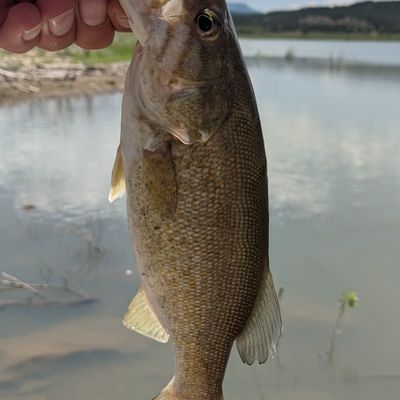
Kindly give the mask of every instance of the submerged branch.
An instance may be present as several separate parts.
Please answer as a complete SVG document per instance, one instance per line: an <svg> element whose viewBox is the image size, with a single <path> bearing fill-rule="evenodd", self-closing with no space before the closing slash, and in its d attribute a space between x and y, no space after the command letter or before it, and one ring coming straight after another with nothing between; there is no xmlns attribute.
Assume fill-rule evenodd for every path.
<svg viewBox="0 0 400 400"><path fill-rule="evenodd" d="M34 300L30 298L23 300L0 301L0 310L5 308L14 307L31 307L40 308L52 306L55 307L71 307L76 306L87 305L92 304L98 302L98 299L93 298L89 297L84 297L86 298L82 298L70 300L47 300L39 302Z"/></svg>
<svg viewBox="0 0 400 400"><path fill-rule="evenodd" d="M0 309L18 306L40 307L53 306L66 307L90 304L97 302L98 300L87 295L87 294L71 288L66 284L62 285L34 284L24 282L17 278L7 273L0 271L0 293L9 292L12 290L24 290L32 295L23 299L9 300L0 300ZM50 290L59 294L59 298L49 298L43 291ZM62 298L61 294L73 296L69 298Z"/></svg>
<svg viewBox="0 0 400 400"><path fill-rule="evenodd" d="M26 283L11 275L0 271L0 284L6 287L20 289L24 289L32 293L37 296L44 297L35 287L30 284Z"/></svg>

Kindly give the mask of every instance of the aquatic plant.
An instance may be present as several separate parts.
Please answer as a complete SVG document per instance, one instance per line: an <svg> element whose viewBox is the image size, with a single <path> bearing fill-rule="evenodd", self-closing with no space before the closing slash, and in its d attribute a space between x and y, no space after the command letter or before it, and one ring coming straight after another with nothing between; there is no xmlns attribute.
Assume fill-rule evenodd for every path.
<svg viewBox="0 0 400 400"><path fill-rule="evenodd" d="M333 329L329 348L326 354L326 362L330 365L333 361L334 356L336 349L336 339L338 335L342 333L342 328L343 319L348 309L355 308L359 301L357 294L352 290L346 291L348 292L343 292L339 300L339 311L337 319Z"/></svg>

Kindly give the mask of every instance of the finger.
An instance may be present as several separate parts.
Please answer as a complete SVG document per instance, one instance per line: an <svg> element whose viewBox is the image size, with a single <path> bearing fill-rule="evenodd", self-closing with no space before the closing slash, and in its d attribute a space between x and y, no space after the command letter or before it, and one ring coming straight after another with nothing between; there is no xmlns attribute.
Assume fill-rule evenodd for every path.
<svg viewBox="0 0 400 400"><path fill-rule="evenodd" d="M6 19L9 11L9 7L7 5L8 1L6 0L0 0L0 27Z"/></svg>
<svg viewBox="0 0 400 400"><path fill-rule="evenodd" d="M122 8L119 2L119 0L110 0L108 4L108 15L113 25L115 30L119 31L126 32L131 30L129 23L129 20Z"/></svg>
<svg viewBox="0 0 400 400"><path fill-rule="evenodd" d="M39 40L42 25L41 18L39 11L33 4L27 3L21 3L10 8L10 9L4 22L0 29L0 48L2 48L17 53L23 53L34 47Z"/></svg>
<svg viewBox="0 0 400 400"><path fill-rule="evenodd" d="M115 31L107 14L108 0L80 0L78 6L77 30L76 39L76 43L81 47L85 49L98 49L108 47L113 41Z"/></svg>
<svg viewBox="0 0 400 400"><path fill-rule="evenodd" d="M46 50L53 51L65 48L72 44L75 39L75 19L74 0L60 0L56 1L48 0L38 0L36 4L40 11L41 12L43 25L38 46Z"/></svg>

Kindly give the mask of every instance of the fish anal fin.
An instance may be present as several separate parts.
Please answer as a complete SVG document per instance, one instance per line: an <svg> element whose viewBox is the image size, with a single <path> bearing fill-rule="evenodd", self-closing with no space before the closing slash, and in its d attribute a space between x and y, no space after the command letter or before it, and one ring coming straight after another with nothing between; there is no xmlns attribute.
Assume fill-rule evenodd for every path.
<svg viewBox="0 0 400 400"><path fill-rule="evenodd" d="M109 200L112 204L117 198L122 198L125 193L126 189L125 179L124 174L124 165L120 146L119 145L117 152L115 161L112 173L111 188L109 194Z"/></svg>
<svg viewBox="0 0 400 400"><path fill-rule="evenodd" d="M280 338L282 326L279 303L273 283L272 276L267 264L264 268L263 280L250 317L247 322L245 327L240 335L236 338L236 342L239 353L243 362L250 365L257 361L261 364L266 362L268 358L274 356Z"/></svg>
<svg viewBox="0 0 400 400"><path fill-rule="evenodd" d="M166 343L169 339L169 335L162 326L157 317L151 308L145 293L143 289L140 289L138 293L131 303L126 314L125 314L123 322L124 326L141 334L162 343Z"/></svg>

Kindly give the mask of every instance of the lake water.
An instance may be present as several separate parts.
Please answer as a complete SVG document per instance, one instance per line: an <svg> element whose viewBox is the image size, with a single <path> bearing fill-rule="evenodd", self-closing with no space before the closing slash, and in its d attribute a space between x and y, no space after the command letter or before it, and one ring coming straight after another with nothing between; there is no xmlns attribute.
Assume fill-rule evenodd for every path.
<svg viewBox="0 0 400 400"><path fill-rule="evenodd" d="M287 40L283 39L265 40L243 39L242 42L244 55L250 56L278 58L287 57L304 59L323 60L329 60L339 62L342 64L355 65L384 66L395 66L400 67L400 42L396 41L390 42L355 41L315 40Z"/></svg>
<svg viewBox="0 0 400 400"><path fill-rule="evenodd" d="M259 57L247 60L261 114L269 160L271 227L271 260L276 286L284 288L282 303L284 333L277 357L264 366L244 367L233 350L225 382L225 399L328 400L350 398L354 400L398 399L400 391L400 289L400 247L400 69L333 69L319 65L304 65ZM124 200L110 206L107 200L110 174L119 137L120 94L90 98L62 99L24 104L0 110L0 270L32 283L48 282L78 290L99 301L67 307L54 306L38 307L15 306L0 309L0 396L2 400L153 399L173 375L173 361L170 346L157 344L121 327L121 319L139 284L129 241ZM345 313L332 364L326 364L326 354L339 310L338 297L347 289L354 289L360 298L359 306ZM0 292L0 301L23 300L25 295L14 290ZM49 297L68 301L73 293L55 287ZM245 41L245 53L258 44ZM378 55L383 44L372 43ZM352 48L359 44L341 43Z"/></svg>

